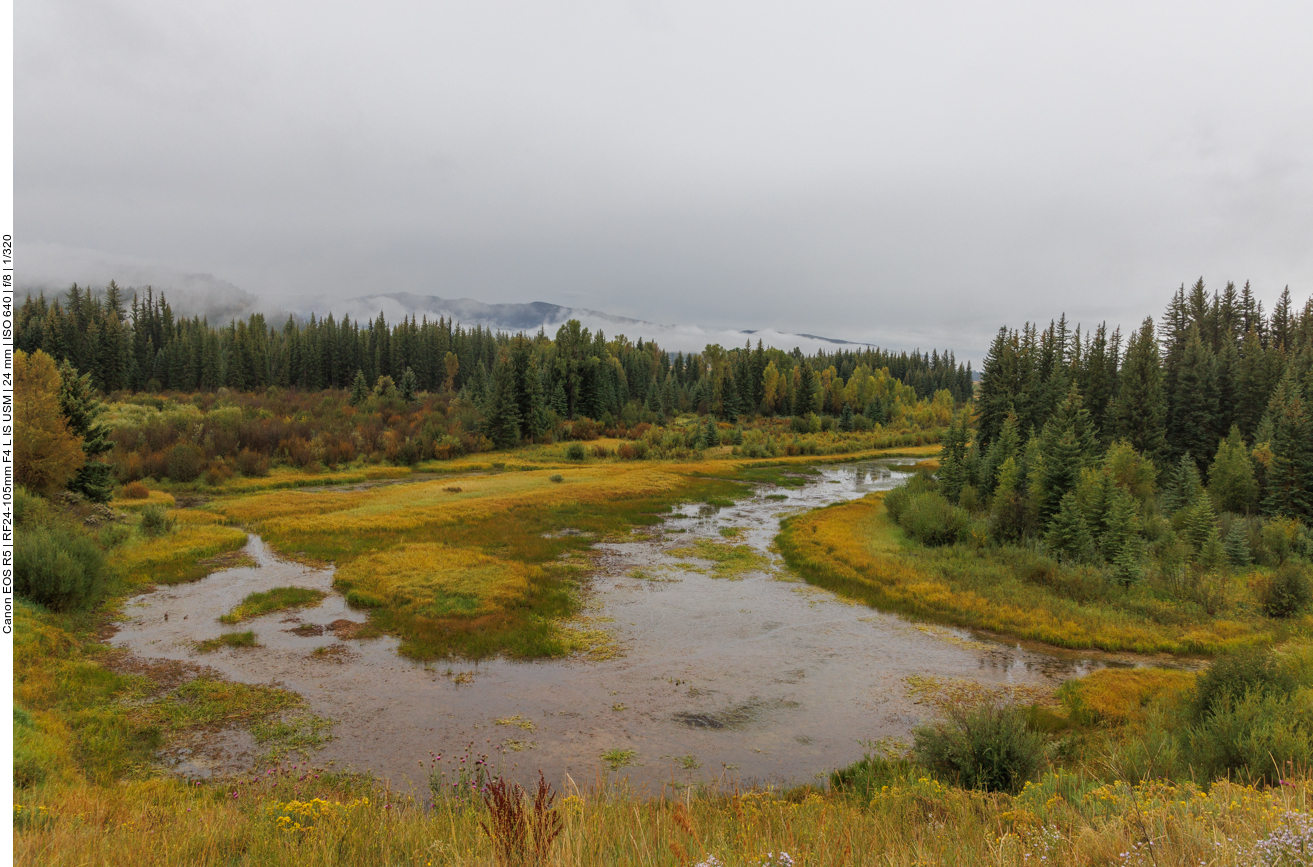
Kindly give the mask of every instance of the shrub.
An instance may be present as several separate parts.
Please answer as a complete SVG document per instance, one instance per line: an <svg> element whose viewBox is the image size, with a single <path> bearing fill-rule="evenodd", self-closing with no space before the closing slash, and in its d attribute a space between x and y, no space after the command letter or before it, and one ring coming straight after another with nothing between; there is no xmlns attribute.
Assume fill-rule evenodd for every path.
<svg viewBox="0 0 1313 867"><path fill-rule="evenodd" d="M1268 617L1281 618L1290 617L1305 607L1313 597L1313 593L1307 567L1293 560L1286 560L1270 578L1262 582L1259 587L1259 601L1264 612Z"/></svg>
<svg viewBox="0 0 1313 867"><path fill-rule="evenodd" d="M35 524L41 524L49 521L50 507L48 501L19 484L15 489L14 508L14 522L21 527L30 523Z"/></svg>
<svg viewBox="0 0 1313 867"><path fill-rule="evenodd" d="M571 437L576 440L590 441L599 438L599 433L598 426L592 419L586 418L579 418L572 422L571 427Z"/></svg>
<svg viewBox="0 0 1313 867"><path fill-rule="evenodd" d="M188 443L179 443L169 451L167 461L167 474L169 479L180 482L190 482L195 480L200 476L202 469L202 455L199 449Z"/></svg>
<svg viewBox="0 0 1313 867"><path fill-rule="evenodd" d="M923 472L916 472L907 482L884 495L884 504L890 517L894 522L898 522L905 507L912 497L918 494L936 490L938 484L931 474Z"/></svg>
<svg viewBox="0 0 1313 867"><path fill-rule="evenodd" d="M269 475L270 463L267 457L249 449L242 449L236 457L236 468L243 476L252 477L261 477Z"/></svg>
<svg viewBox="0 0 1313 867"><path fill-rule="evenodd" d="M132 482L125 486L122 495L123 499L147 499L149 496L149 489L143 484L139 482Z"/></svg>
<svg viewBox="0 0 1313 867"><path fill-rule="evenodd" d="M164 535L172 531L175 525L175 519L169 515L163 507L156 505L151 505L142 510L139 521L138 526L143 535L150 537L156 537Z"/></svg>
<svg viewBox="0 0 1313 867"><path fill-rule="evenodd" d="M564 475L557 473L555 473L549 476L549 481L556 483L560 483L564 481Z"/></svg>
<svg viewBox="0 0 1313 867"><path fill-rule="evenodd" d="M1042 760L1044 748L1042 736L1027 729L1025 712L1018 707L987 702L969 707L956 707L949 710L946 719L915 728L912 756L919 763L965 788L1015 793L1034 776Z"/></svg>
<svg viewBox="0 0 1313 867"><path fill-rule="evenodd" d="M1187 734L1188 760L1193 770L1208 779L1228 777L1247 783L1262 782L1274 784L1287 774L1290 767L1306 768L1313 757L1313 736L1306 713L1288 696L1258 692L1250 692L1238 697L1226 696L1199 725L1190 728Z"/></svg>
<svg viewBox="0 0 1313 867"><path fill-rule="evenodd" d="M572 442L566 448L565 455L568 460L575 461L584 461L586 453L584 446L579 442Z"/></svg>
<svg viewBox="0 0 1313 867"><path fill-rule="evenodd" d="M1226 699L1238 700L1249 694L1272 694L1287 696L1293 693L1297 685L1294 677L1282 667L1269 648L1246 648L1219 656L1205 673L1198 678L1192 708L1193 716L1196 722L1202 721Z"/></svg>
<svg viewBox="0 0 1313 867"><path fill-rule="evenodd" d="M908 534L926 546L939 546L953 544L964 538L971 524L970 515L963 509L950 503L939 493L912 494L901 509L898 522Z"/></svg>
<svg viewBox="0 0 1313 867"><path fill-rule="evenodd" d="M100 550L90 538L75 529L56 526L32 526L16 534L14 554L15 589L18 594L54 610L63 610L88 607L98 600L103 590L105 574L104 560Z"/></svg>

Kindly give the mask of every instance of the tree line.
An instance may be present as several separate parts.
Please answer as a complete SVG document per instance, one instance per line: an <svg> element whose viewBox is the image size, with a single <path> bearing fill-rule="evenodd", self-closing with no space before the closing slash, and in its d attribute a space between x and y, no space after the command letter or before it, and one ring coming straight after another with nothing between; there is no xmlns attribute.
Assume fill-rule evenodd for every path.
<svg viewBox="0 0 1313 867"><path fill-rule="evenodd" d="M709 344L703 352L671 353L648 341L606 337L571 320L550 337L541 329L535 336L464 327L449 319L407 318L389 325L382 314L364 323L330 315L271 326L260 313L216 327L201 318L176 316L165 297L147 288L130 296L112 281L101 293L74 284L61 299L29 295L18 312L15 344L29 354L39 350L90 375L101 392L253 390L272 386L304 390L373 388L384 378L415 392L459 392L481 407L504 404L513 389L520 425L531 430L543 406L565 419L618 420L627 408L668 415L691 411L730 420L739 416L868 413L878 422L895 410L890 388L873 407L875 388L860 386L875 375L891 378L922 399L946 389L958 403L971 397L973 376L969 364L958 364L952 352L895 352L874 348L805 354L757 345L728 349Z"/></svg>

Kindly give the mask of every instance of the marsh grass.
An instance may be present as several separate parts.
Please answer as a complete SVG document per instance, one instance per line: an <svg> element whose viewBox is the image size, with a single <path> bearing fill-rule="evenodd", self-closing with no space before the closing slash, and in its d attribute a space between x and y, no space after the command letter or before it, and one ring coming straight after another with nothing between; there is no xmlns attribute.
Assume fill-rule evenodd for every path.
<svg viewBox="0 0 1313 867"><path fill-rule="evenodd" d="M195 648L198 652L207 653L226 647L233 648L252 648L260 646L253 631L248 631L225 633L217 637L197 642Z"/></svg>
<svg viewBox="0 0 1313 867"><path fill-rule="evenodd" d="M274 611L318 605L327 596L324 592L316 589L299 587L277 587L266 591L249 594L242 602L228 613L220 616L219 621L228 625L236 624L248 619L252 619Z"/></svg>
<svg viewBox="0 0 1313 867"><path fill-rule="evenodd" d="M266 751L262 758L263 762L274 764L280 762L291 753L296 753L307 760L313 751L331 740L332 720L306 712L298 712L270 716L255 723L249 728L257 743L265 747Z"/></svg>
<svg viewBox="0 0 1313 867"><path fill-rule="evenodd" d="M601 754L600 759L613 771L617 771L625 767L632 765L637 764L637 752L632 749L613 748Z"/></svg>
<svg viewBox="0 0 1313 867"><path fill-rule="evenodd" d="M246 542L246 533L234 527L224 526L218 515L190 510L180 510L169 513L175 525L172 532L162 536L141 538L138 544L117 546L109 558L110 565L131 588L154 584L172 584L188 582L204 577L220 566L207 560L242 548Z"/></svg>
<svg viewBox="0 0 1313 867"><path fill-rule="evenodd" d="M168 741L231 726L246 727L274 713L301 706L301 698L283 689L220 681L185 663L151 664L105 648L95 641L95 617L56 615L21 601L16 606L14 697L16 708L14 726L15 783L19 785L80 781L103 783L150 774L155 750Z"/></svg>
<svg viewBox="0 0 1313 867"><path fill-rule="evenodd" d="M567 561L569 555L588 552L595 538L608 538L659 522L672 505L692 499L743 497L748 490L734 480L707 475L724 466L623 463L603 467L590 464L570 469L566 485L555 484L545 468L461 477L460 492L452 493L449 479L344 491L277 491L216 500L208 507L224 519L250 526L285 556L337 563L336 584L351 605L367 612L374 627L401 638L400 653L415 658L506 656L516 658L552 657L577 652L579 637L560 626L578 612L579 567Z"/></svg>
<svg viewBox="0 0 1313 867"><path fill-rule="evenodd" d="M734 545L721 543L707 539L695 539L692 545L671 549L667 552L673 556L690 557L710 562L712 565L710 575L719 578L740 579L748 572L764 570L768 565L768 560L750 545Z"/></svg>
<svg viewBox="0 0 1313 867"><path fill-rule="evenodd" d="M1235 605L1215 616L1194 605L1158 598L1150 586L1112 587L1090 569L1058 564L1029 550L1014 548L926 548L912 543L888 517L880 494L785 519L776 542L787 563L809 582L877 607L928 620L979 629L1063 647L1146 653L1214 654L1229 648L1282 639L1293 626L1264 619L1251 607Z"/></svg>

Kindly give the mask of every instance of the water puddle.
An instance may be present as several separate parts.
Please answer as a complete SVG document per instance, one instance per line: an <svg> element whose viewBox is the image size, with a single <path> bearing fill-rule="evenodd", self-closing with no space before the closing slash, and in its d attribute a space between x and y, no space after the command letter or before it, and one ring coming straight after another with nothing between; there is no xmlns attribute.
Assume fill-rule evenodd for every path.
<svg viewBox="0 0 1313 867"><path fill-rule="evenodd" d="M476 752L502 751L502 769L525 780L543 770L550 780L592 783L609 768L602 754L634 756L619 772L638 785L695 784L728 777L746 782L803 783L861 756L860 741L903 737L930 712L916 683L964 681L991 687L1046 687L1102 664L1081 655L1057 655L981 638L964 631L921 625L850 602L791 578L771 546L782 516L894 487L906 478L885 460L821 468L798 488L762 486L753 497L723 509L696 504L679 509L660 529L636 532L634 541L600 543L587 614L614 635L623 654L605 661L415 663L397 656L394 638L361 640L352 636L366 618L331 590L332 569L316 569L280 559L257 537L250 536L246 550L256 565L224 570L195 583L163 588L130 600L114 643L141 657L200 662L239 682L280 684L303 695L313 713L334 719L333 738L315 757L425 791L431 751L452 755L473 742ZM321 604L295 612L276 612L231 628L216 621L249 593L277 586L300 586L329 592ZM254 629L261 646L197 653L196 643L236 629Z"/></svg>

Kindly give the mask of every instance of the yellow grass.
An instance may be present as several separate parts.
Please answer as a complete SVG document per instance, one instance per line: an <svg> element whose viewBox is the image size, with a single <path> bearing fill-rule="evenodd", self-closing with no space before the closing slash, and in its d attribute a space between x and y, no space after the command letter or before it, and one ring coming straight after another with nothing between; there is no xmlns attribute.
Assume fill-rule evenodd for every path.
<svg viewBox="0 0 1313 867"><path fill-rule="evenodd" d="M1052 773L1014 797L960 791L928 779L901 781L864 800L801 790L787 793L769 790L643 800L626 793L568 790L555 804L563 829L541 867L620 865L687 867L710 856L730 867L760 864L769 853L786 852L799 867L866 865L909 867L916 865L1198 865L1234 867L1259 863L1255 843L1286 827L1308 808L1308 780L1264 791L1222 782L1205 789L1159 783L1102 785ZM427 810L421 801L344 781L297 782L298 774L282 774L237 785L189 785L173 780L144 780L108 787L65 785L15 793L15 863L45 867L116 863L141 867L405 865L497 866L482 805L442 800Z"/></svg>
<svg viewBox="0 0 1313 867"><path fill-rule="evenodd" d="M146 499L117 498L110 501L109 506L114 509L119 510L133 511L140 510L148 506L160 506L170 509L176 505L175 497L170 493L158 490L150 490Z"/></svg>
<svg viewBox="0 0 1313 867"><path fill-rule="evenodd" d="M1118 726L1144 721L1150 704L1156 700L1172 698L1186 693L1193 685L1197 675L1193 672L1156 668L1105 668L1064 684L1059 693L1072 719L1081 724Z"/></svg>
<svg viewBox="0 0 1313 867"><path fill-rule="evenodd" d="M221 490L225 493L238 493L287 488L358 483L386 479L398 479L410 476L413 472L408 466L368 466L316 473L310 473L290 467L275 468L267 476L249 477L235 477L223 483Z"/></svg>
<svg viewBox="0 0 1313 867"><path fill-rule="evenodd" d="M482 614L512 606L524 598L530 589L530 575L533 567L438 543L414 543L357 558L337 572L337 582L345 591L349 602L358 607L389 607L429 616L457 614Z"/></svg>
<svg viewBox="0 0 1313 867"><path fill-rule="evenodd" d="M169 514L177 520L176 530L163 536L142 540L136 544L122 546L113 552L109 562L130 584L173 584L203 577L214 569L204 560L244 547L247 533L237 528L223 525L215 515L189 510L174 510Z"/></svg>

